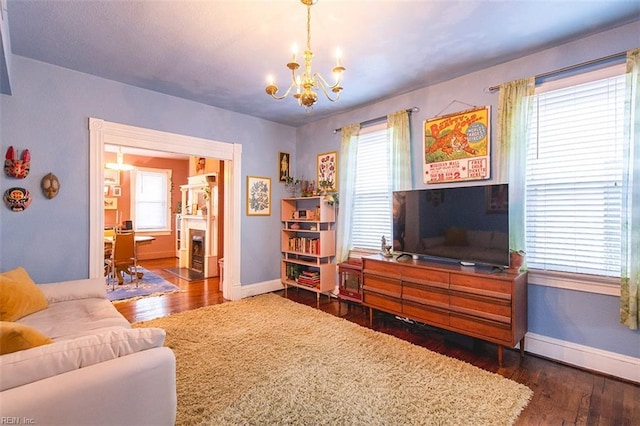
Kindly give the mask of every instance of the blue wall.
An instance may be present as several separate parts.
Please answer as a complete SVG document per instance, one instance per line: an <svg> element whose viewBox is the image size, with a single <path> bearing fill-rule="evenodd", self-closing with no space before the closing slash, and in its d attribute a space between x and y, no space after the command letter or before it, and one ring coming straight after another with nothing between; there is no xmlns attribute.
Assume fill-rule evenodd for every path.
<svg viewBox="0 0 640 426"><path fill-rule="evenodd" d="M315 164L317 153L340 150L340 133L333 134L333 129L383 116L393 112L416 106L421 110L411 116L413 189L428 188L422 181L422 136L424 120L435 116L467 109L471 106L491 105L491 134L495 141L498 93L487 93L486 88L517 79L524 78L626 51L640 46L640 22L624 26L534 54L442 83L408 93L374 104L297 128L298 149L297 154L298 170L306 176L315 176ZM529 314L529 331L541 335L634 357L640 358L640 332L630 330L619 324L619 298L610 296L541 286L530 281L528 298ZM496 147L492 146L492 171L496 168ZM348 97L348 83L341 97Z"/></svg>
<svg viewBox="0 0 640 426"><path fill-rule="evenodd" d="M10 179L3 172L0 181L2 192L13 186L26 187L31 193L33 201L27 211L16 213L0 207L0 270L4 271L20 265L28 270L37 283L88 277L89 217L89 145L88 118L94 117L129 125L226 142L242 144L242 211L245 211L245 175L271 176L273 196L276 201L285 195L282 185L277 184L277 162L278 150L295 154L295 129L290 127L122 84L17 56L12 56L12 96L0 95L0 151L3 155L10 144L21 151L28 147L32 156L30 176L23 180ZM279 277L279 207L276 203L269 217L241 217L242 251L241 282L249 284ZM39 189L41 177L50 172L56 173L62 185L59 195L51 200L46 200Z"/></svg>
<svg viewBox="0 0 640 426"><path fill-rule="evenodd" d="M273 199L277 200L286 195L281 185L277 184L277 151L291 152L296 162L295 175L315 179L316 155L322 152L339 151L340 137L333 129L415 106L421 109L412 116L413 188L426 188L421 179L422 161L422 125L425 118L466 109L469 105L490 105L492 109L492 132L494 136L498 94L489 94L483 89L508 81L554 70L567 66L625 51L639 46L640 23L634 23L439 84L411 92L295 129L259 119L140 89L16 56L10 56L12 96L0 95L0 152L4 153L10 144L19 149L29 148L33 157L30 177L22 181L11 180L2 174L0 184L2 191L11 186L25 186L32 192L33 204L24 213L14 213L0 207L0 271L24 265L38 283L88 277L89 163L88 118L92 116L115 122L243 145L242 178L242 213L245 209L244 180L247 174L272 177ZM640 358L640 332L631 331L618 324L619 300L615 297L547 287L532 282L529 288L529 332ZM241 255L241 281L244 285L277 279L279 275L279 205L275 203L270 217L241 217L242 250ZM61 194L53 200L46 200L39 190L39 180L48 172L54 172L62 182ZM349 96L347 84L343 97ZM445 109L453 101L460 101Z"/></svg>

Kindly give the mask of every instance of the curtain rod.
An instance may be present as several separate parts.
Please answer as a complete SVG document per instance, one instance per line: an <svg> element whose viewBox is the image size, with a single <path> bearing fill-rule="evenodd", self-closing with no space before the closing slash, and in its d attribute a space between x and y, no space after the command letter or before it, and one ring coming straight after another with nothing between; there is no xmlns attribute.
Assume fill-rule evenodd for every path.
<svg viewBox="0 0 640 426"><path fill-rule="evenodd" d="M365 121L360 123L360 126L366 126L374 124L382 120L387 118L387 116L381 116L376 118ZM415 107L415 106L404 110L410 114L414 112L418 112L420 107ZM333 130L334 134L340 131L341 131L342 128L337 128Z"/></svg>
<svg viewBox="0 0 640 426"><path fill-rule="evenodd" d="M543 78L580 68L604 62L621 57L626 57L626 52L622 52L614 54L605 57L592 60L573 65L567 66L557 70L535 75L534 78L537 79ZM496 85L485 89L485 92L492 93L499 90L500 85Z"/></svg>

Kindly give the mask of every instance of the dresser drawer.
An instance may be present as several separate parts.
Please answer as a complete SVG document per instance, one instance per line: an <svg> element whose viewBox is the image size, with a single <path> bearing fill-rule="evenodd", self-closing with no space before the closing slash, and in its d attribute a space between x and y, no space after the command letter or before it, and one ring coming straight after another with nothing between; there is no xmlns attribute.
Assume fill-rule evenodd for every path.
<svg viewBox="0 0 640 426"><path fill-rule="evenodd" d="M363 271L365 275L369 273L381 276L383 276L400 280L402 275L402 267L400 264L394 263L387 261L378 261L364 258L363 263Z"/></svg>
<svg viewBox="0 0 640 426"><path fill-rule="evenodd" d="M403 281L402 290L402 298L418 303L433 302L447 308L449 304L449 292L443 288Z"/></svg>
<svg viewBox="0 0 640 426"><path fill-rule="evenodd" d="M403 281L419 284L428 285L434 287L445 288L449 288L450 275L448 272L418 268L406 268L402 272L402 277Z"/></svg>
<svg viewBox="0 0 640 426"><path fill-rule="evenodd" d="M400 299L385 294L372 292L367 292L365 288L363 301L364 305L387 312L395 314L402 314L402 305Z"/></svg>
<svg viewBox="0 0 640 426"><path fill-rule="evenodd" d="M434 325L447 326L449 325L449 314L447 310L433 305L427 305L410 301L405 299L402 304L402 315L418 321Z"/></svg>
<svg viewBox="0 0 640 426"><path fill-rule="evenodd" d="M510 326L505 324L488 320L481 320L476 317L472 317L451 312L449 319L449 325L454 330L458 330L462 333L513 347L515 343L512 338L513 334Z"/></svg>
<svg viewBox="0 0 640 426"><path fill-rule="evenodd" d="M363 287L365 291L371 291L386 294L392 297L401 298L401 280L378 275L364 274Z"/></svg>
<svg viewBox="0 0 640 426"><path fill-rule="evenodd" d="M494 315L503 317L510 318L512 309L510 299L498 299L490 297L476 295L469 293L463 293L452 291L450 294L449 302L452 310L459 308L466 309L488 314L489 317ZM480 316L484 315L478 314Z"/></svg>
<svg viewBox="0 0 640 426"><path fill-rule="evenodd" d="M489 294L494 294L498 297L501 297L500 294L505 295L512 295L512 281L505 279L501 279L497 273L489 277L485 277L476 275L465 275L454 273L452 273L450 277L450 288L455 289L464 290L465 288L473 290L483 291Z"/></svg>

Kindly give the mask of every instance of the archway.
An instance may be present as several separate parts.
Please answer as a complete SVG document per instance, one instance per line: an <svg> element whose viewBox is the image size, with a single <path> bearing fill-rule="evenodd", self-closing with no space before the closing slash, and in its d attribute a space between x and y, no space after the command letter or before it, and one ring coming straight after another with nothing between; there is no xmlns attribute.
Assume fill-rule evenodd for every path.
<svg viewBox="0 0 640 426"><path fill-rule="evenodd" d="M103 273L103 233L104 213L103 206L104 200L103 185L104 179L103 160L104 144L110 144L221 159L225 162L223 179L225 183L224 202L224 226L226 238L224 242L225 264L223 275L223 298L230 300L240 299L240 252L241 158L242 148L240 144L227 143L114 123L95 118L89 118L90 163L89 226L89 248L90 254L89 277L100 277Z"/></svg>

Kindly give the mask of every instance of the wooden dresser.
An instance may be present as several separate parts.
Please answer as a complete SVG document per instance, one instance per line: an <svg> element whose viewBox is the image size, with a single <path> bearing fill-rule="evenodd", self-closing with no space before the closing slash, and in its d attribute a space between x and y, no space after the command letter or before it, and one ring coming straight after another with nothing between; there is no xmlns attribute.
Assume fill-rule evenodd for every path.
<svg viewBox="0 0 640 426"><path fill-rule="evenodd" d="M521 354L524 354L524 336L527 330L527 273L493 272L490 268L478 267L465 267L451 263L417 260L407 257L389 259L376 255L363 258L364 305L370 308L370 326L373 326L373 309L379 310L455 332L498 344L498 363L502 366L503 346L514 347L519 341Z"/></svg>

